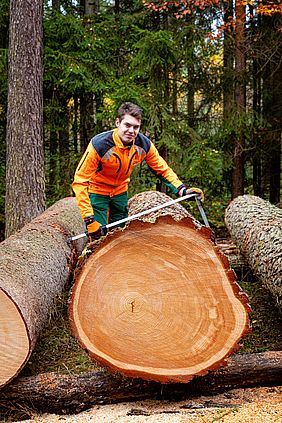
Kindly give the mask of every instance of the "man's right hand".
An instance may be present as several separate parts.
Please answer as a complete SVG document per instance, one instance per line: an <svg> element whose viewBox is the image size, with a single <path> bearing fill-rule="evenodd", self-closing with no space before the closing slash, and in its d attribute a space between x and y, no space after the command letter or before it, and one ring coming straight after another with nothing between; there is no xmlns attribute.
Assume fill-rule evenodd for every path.
<svg viewBox="0 0 282 423"><path fill-rule="evenodd" d="M85 218L84 217L84 222L85 222L88 234L88 236L91 242L95 240L98 240L101 236L105 236L107 233L107 229L105 226L101 226L101 224L95 220L94 216L89 216Z"/></svg>

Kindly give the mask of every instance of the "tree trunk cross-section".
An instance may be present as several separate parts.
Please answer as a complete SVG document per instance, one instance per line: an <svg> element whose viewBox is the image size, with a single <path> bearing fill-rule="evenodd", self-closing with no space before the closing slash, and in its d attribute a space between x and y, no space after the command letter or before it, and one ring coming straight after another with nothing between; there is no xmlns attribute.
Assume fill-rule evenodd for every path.
<svg viewBox="0 0 282 423"><path fill-rule="evenodd" d="M71 245L66 240L71 236L84 230L84 226L74 198L67 198L59 201L16 233L0 244L0 386L4 385L17 375L28 360L40 332L49 318L50 310L55 298L62 290L69 277L84 246L84 240Z"/></svg>
<svg viewBox="0 0 282 423"><path fill-rule="evenodd" d="M128 376L137 377L164 382L187 382L197 375L203 375L226 364L227 357L239 349L238 342L249 330L248 313L249 309L248 300L236 282L234 272L229 268L229 264L211 240L212 234L210 229L196 225L193 219L186 217L177 221L170 215L160 217L153 223L136 220L131 222L126 229L116 231L105 238L77 272L70 307L71 326L82 347L86 349L92 358L114 371L118 371Z"/></svg>

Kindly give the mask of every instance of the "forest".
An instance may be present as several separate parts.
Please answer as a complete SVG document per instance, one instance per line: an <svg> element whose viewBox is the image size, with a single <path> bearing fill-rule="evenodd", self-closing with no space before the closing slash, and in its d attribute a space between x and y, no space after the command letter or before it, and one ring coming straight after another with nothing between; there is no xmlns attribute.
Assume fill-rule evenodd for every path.
<svg viewBox="0 0 282 423"><path fill-rule="evenodd" d="M36 1L33 7L38 10L42 27L35 22L29 12L29 2L0 0L0 239L11 234L59 199L74 195L71 188L75 168L90 139L96 134L114 127L117 109L122 102L131 101L139 105L145 113L141 131L150 137L166 160L187 185L200 187L205 193L205 207L212 227L223 226L224 211L231 199L243 194L253 194L276 204L280 202L281 186L282 47L281 6L279 1L258 1L234 2L230 0L164 1L115 0L75 1L68 0ZM130 195L152 189L164 190L160 184L144 165L131 176ZM30 97L36 89L39 103L29 101L30 112L23 119L23 112L26 93L19 96L20 78L30 80ZM37 44L42 52L42 62L36 65L37 77L33 71L30 43L30 27L38 35ZM18 30L20 45L14 46L13 41ZM35 122L29 138L25 131L27 126L31 127ZM15 13L14 20L10 20L11 10Z"/></svg>
<svg viewBox="0 0 282 423"><path fill-rule="evenodd" d="M0 418L12 419L14 414L20 418L34 415L35 408L40 412L77 413L96 402L100 406L106 401L137 400L141 388L146 399L160 390L160 399L165 384L180 383L183 396L191 379L203 377L203 393L218 388L265 386L281 388L281 308L282 304L281 251L282 14L281 0L79 0L0 0L0 331L2 335L0 353ZM205 200L179 204L168 210L167 201L176 198L150 170L145 161L132 172L127 212L132 220L125 230L115 230L93 241L89 228L95 217L87 215L83 222L72 188L75 170L92 137L121 123L116 119L119 106L126 101L136 103L143 111L141 131L149 138L141 137L145 144L130 145L147 155L149 165L157 161L154 145L186 186L203 189ZM128 174L131 164L136 165L128 149L124 155L129 162L123 174ZM99 369L98 364L122 375L116 378ZM149 210L148 220L136 219L136 213ZM112 172L115 183L120 181L118 161L114 159L118 169ZM107 160L113 149L110 143L110 149L100 157ZM202 205L209 224L201 225L203 219ZM84 173L93 175L93 162ZM123 383L123 376L136 380ZM152 216L152 206L159 208ZM87 184L84 199L88 200ZM129 126L140 128L132 121Z"/></svg>

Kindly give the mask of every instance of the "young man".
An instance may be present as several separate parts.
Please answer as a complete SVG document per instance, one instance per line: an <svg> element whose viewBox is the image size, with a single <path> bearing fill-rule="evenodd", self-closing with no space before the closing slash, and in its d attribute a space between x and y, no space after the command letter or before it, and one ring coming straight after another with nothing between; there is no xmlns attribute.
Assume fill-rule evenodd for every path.
<svg viewBox="0 0 282 423"><path fill-rule="evenodd" d="M191 188L187 190L185 185L179 180L177 176L160 155L152 142L145 136L139 132L141 124L142 112L138 106L130 102L126 102L120 106L116 120L116 128L94 136L90 142L76 170L72 186L81 215L86 225L90 240L97 239L106 234L105 225L128 217L128 185L133 168L145 160L152 171L176 194L182 196L196 191L204 199L203 192L197 188Z"/></svg>

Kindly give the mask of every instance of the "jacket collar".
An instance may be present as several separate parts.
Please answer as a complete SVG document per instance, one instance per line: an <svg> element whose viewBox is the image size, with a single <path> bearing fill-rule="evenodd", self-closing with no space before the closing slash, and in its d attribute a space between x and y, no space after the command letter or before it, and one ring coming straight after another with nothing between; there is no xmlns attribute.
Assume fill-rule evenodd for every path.
<svg viewBox="0 0 282 423"><path fill-rule="evenodd" d="M128 149L128 146L123 144L123 143L118 134L118 128L115 128L113 131L113 139L115 143L118 148L123 148ZM131 143L130 147L135 144L135 139L134 139L132 145Z"/></svg>

